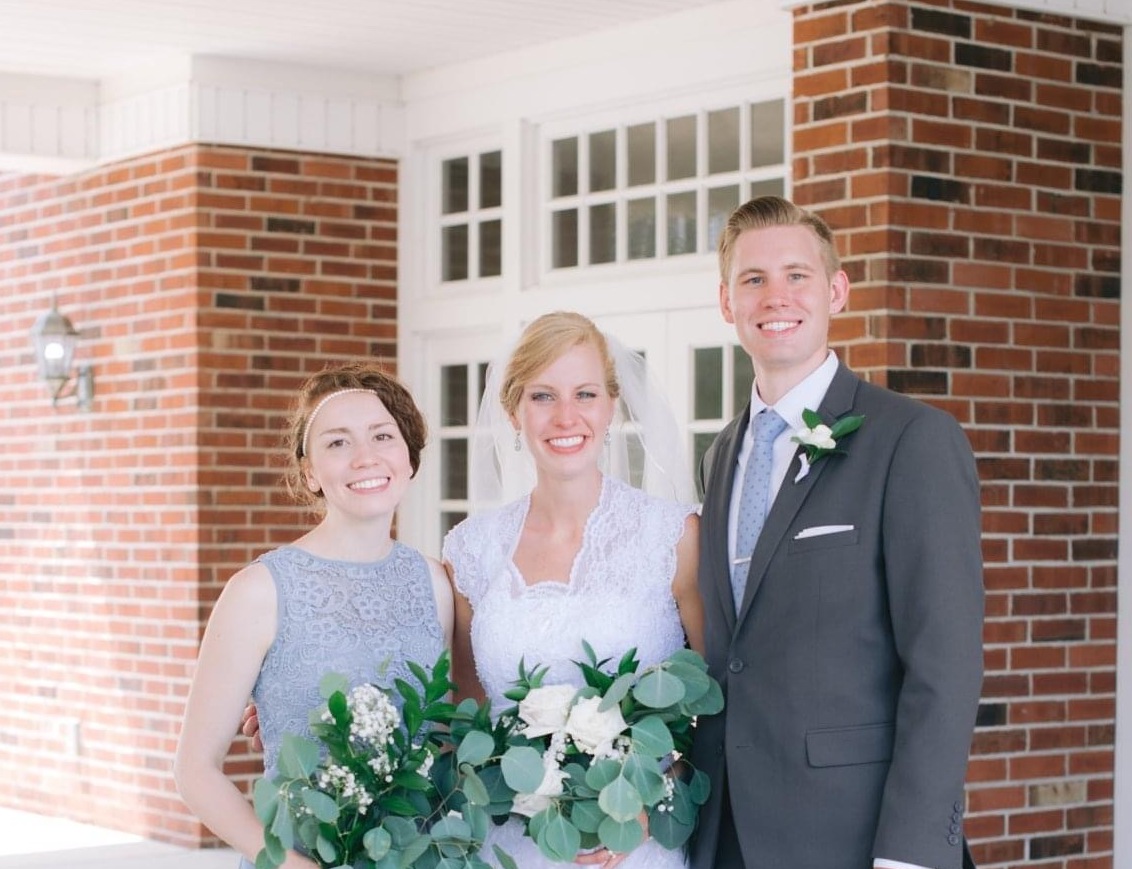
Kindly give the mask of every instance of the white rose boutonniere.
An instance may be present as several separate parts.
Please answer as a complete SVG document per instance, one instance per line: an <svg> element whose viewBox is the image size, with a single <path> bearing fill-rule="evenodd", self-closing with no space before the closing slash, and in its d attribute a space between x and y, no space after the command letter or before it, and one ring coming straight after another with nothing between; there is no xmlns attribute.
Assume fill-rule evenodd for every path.
<svg viewBox="0 0 1132 869"><path fill-rule="evenodd" d="M802 445L803 450L799 455L800 466L793 483L797 483L806 477L815 462L827 455L837 453L844 454L844 450L837 448L840 439L858 429L864 421L864 416L860 415L843 417L829 427L816 412L807 408L802 412L804 428L796 430L791 440Z"/></svg>

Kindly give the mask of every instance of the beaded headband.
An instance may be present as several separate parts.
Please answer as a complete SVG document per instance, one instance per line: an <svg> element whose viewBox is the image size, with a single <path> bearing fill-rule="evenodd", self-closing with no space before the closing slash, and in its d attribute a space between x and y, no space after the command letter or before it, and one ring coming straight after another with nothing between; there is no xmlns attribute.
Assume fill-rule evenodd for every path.
<svg viewBox="0 0 1132 869"><path fill-rule="evenodd" d="M374 390L362 388L348 388L329 393L323 397L315 406L309 415L303 430L301 441L301 450L300 457L307 456L309 436L315 418L326 403L335 398L343 395L355 393L367 393L378 396Z"/></svg>

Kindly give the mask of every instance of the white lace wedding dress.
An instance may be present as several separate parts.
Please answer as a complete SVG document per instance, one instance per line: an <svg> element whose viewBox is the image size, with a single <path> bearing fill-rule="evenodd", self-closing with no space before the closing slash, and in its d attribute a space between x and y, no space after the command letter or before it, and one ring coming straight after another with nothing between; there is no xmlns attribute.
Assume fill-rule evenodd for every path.
<svg viewBox="0 0 1132 869"><path fill-rule="evenodd" d="M613 666L628 649L635 647L642 668L662 660L684 645L683 631L671 589L676 566L676 547L692 507L655 499L618 480L605 477L598 504L587 521L582 542L567 582L544 581L528 586L512 559L529 506L529 497L467 519L449 533L444 541L443 556L453 567L457 587L474 608L471 635L477 673L496 714L514 705L503 696L517 677L519 662L550 667L543 684L568 682L580 686L584 683L573 661L585 659L581 640L588 641L600 659L611 658ZM519 822L511 821L492 830L483 855L493 862L492 843L508 852L522 869L562 869L564 864L548 861L522 832ZM683 852L666 850L650 839L632 852L622 869L681 869L685 864Z"/></svg>

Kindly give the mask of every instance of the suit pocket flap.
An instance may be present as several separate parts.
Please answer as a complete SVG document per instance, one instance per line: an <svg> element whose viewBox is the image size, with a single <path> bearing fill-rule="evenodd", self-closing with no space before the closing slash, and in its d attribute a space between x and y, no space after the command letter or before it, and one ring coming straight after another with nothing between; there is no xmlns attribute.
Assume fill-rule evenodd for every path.
<svg viewBox="0 0 1132 869"><path fill-rule="evenodd" d="M894 725L889 723L841 728L833 728L809 731L806 735L807 760L812 767L838 766L891 761L894 739Z"/></svg>

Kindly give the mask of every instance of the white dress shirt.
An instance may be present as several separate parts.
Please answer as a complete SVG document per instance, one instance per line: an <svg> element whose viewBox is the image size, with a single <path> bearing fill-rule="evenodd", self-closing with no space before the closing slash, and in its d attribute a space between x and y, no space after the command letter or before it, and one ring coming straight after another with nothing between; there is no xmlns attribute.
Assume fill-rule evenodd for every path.
<svg viewBox="0 0 1132 869"><path fill-rule="evenodd" d="M824 362L814 371L781 398L772 408L787 422L787 427L774 442L770 485L768 495L768 510L790 469L798 444L791 440L796 431L806 427L801 415L804 409L817 410L824 398L838 367L838 359L831 349ZM732 560L736 557L735 546L742 486L733 486L729 515L728 538L729 552ZM748 424L738 456L735 480L742 480L748 460L754 446L753 426ZM930 869L918 865L875 857L873 864L874 869ZM750 419L769 406L759 397L756 383L752 388Z"/></svg>

